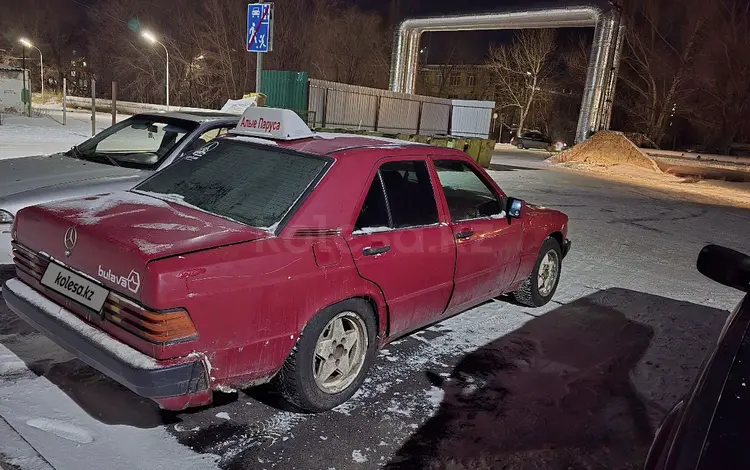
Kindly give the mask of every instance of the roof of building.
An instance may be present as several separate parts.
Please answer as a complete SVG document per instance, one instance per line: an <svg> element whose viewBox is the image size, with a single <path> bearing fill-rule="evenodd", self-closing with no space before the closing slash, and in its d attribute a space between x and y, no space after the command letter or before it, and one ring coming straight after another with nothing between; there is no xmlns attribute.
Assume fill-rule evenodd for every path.
<svg viewBox="0 0 750 470"><path fill-rule="evenodd" d="M0 70L9 71L17 71L19 72L23 70L21 67L12 66L8 65L4 65L0 64Z"/></svg>

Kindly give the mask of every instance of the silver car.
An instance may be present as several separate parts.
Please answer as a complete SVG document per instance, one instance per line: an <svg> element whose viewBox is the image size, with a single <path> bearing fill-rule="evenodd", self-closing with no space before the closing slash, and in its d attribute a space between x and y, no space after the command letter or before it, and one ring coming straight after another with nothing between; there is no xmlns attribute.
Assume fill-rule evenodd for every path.
<svg viewBox="0 0 750 470"><path fill-rule="evenodd" d="M25 207L55 200L93 195L119 190L129 189L149 176L236 126L240 116L218 113L202 113L171 112L167 113L138 114L120 122L66 152L52 155L16 158L0 161L0 266L12 263L10 242L12 225L16 212Z"/></svg>

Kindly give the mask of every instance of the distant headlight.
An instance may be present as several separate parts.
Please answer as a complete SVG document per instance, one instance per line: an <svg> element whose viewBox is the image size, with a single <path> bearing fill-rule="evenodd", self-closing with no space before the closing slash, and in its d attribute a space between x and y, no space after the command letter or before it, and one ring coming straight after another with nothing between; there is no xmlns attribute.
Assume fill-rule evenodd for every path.
<svg viewBox="0 0 750 470"><path fill-rule="evenodd" d="M13 223L14 219L14 216L9 212L4 210L0 210L0 224L9 224Z"/></svg>

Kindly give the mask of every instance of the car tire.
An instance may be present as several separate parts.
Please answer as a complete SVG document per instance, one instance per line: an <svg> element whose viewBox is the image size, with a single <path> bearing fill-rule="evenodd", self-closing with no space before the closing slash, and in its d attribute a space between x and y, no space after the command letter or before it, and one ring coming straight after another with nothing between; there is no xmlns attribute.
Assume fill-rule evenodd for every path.
<svg viewBox="0 0 750 470"><path fill-rule="evenodd" d="M559 282L562 264L562 251L559 242L553 238L549 237L544 241L540 250L533 270L531 274L524 282L521 288L513 294L517 302L523 305L533 307L540 307L546 304L551 300L555 293ZM548 275L554 275L550 282L545 276L540 277L540 270L547 270Z"/></svg>
<svg viewBox="0 0 750 470"><path fill-rule="evenodd" d="M522 150L526 148L525 147L523 143L522 142L518 142L517 144L517 148Z"/></svg>
<svg viewBox="0 0 750 470"><path fill-rule="evenodd" d="M377 348L377 324L376 317L369 303L363 299L349 299L326 308L317 314L305 327L292 351L275 379L278 390L287 402L299 411L310 413L315 413L329 410L345 402L352 397L362 384L374 359ZM344 362L348 370L339 369ZM326 373L330 374L325 381L323 377ZM330 373L331 367L335 367L334 371Z"/></svg>

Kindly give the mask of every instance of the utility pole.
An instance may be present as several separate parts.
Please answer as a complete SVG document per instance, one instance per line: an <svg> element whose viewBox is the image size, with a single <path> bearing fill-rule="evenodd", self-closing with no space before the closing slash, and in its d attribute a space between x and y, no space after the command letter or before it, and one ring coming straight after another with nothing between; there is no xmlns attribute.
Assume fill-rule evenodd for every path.
<svg viewBox="0 0 750 470"><path fill-rule="evenodd" d="M27 88L27 84L26 75L27 74L26 67L26 55L25 53L26 47L27 46L23 45L22 50L22 67L23 83L22 100L26 108L27 105L27 111L28 117L31 117L31 99L30 92Z"/></svg>

